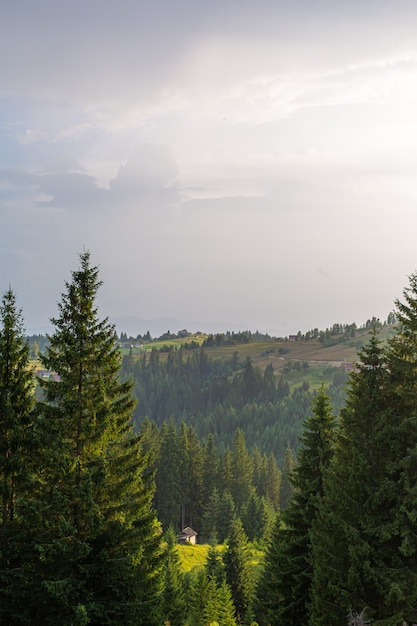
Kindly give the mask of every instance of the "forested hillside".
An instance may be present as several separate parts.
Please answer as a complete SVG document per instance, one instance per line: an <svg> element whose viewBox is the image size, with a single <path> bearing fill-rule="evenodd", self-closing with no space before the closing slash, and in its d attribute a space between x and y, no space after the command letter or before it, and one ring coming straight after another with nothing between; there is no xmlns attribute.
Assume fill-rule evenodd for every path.
<svg viewBox="0 0 417 626"><path fill-rule="evenodd" d="M417 401L417 275L412 275L403 302L397 301L395 325L370 322L361 330L347 324L282 340L254 334L166 338L121 347L110 322L99 319L94 299L101 284L88 253L83 253L59 304L51 337L28 340L23 333L23 317L11 288L3 296L0 307L0 485L1 507L0 546L0 625L62 625L197 626L217 625L278 626L344 624L394 626L417 622L417 524L416 520L417 422L414 414ZM204 561L184 572L177 544L180 530L206 544ZM42 376L34 377L30 357L40 358Z"/></svg>
<svg viewBox="0 0 417 626"><path fill-rule="evenodd" d="M300 334L293 340L279 340L249 333L232 334L176 339L171 334L156 341L125 350L122 371L123 378L135 381L133 389L137 400L134 417L137 427L147 417L159 427L171 419L177 428L183 422L194 428L199 438L204 442L212 434L218 453L222 454L231 446L236 428L243 430L249 449L257 446L262 453L273 454L282 467L287 446L296 451L303 421L309 411L315 393L323 382L336 413L344 402L344 386L360 348L369 340L370 320L365 327L359 330L353 325L336 324L330 329ZM393 333L393 325L379 325L384 340Z"/></svg>

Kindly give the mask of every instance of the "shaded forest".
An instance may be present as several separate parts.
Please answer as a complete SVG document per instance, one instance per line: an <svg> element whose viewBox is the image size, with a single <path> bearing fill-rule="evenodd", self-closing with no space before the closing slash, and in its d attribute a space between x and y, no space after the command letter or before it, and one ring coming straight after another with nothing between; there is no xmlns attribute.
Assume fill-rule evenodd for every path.
<svg viewBox="0 0 417 626"><path fill-rule="evenodd" d="M124 379L134 379L133 391L138 401L133 415L135 423L138 427L146 417L159 426L171 420L178 429L182 422L194 428L199 438L205 441L211 435L219 453L223 454L231 446L237 428L242 429L249 448L258 447L261 453L273 454L282 467L287 446L296 451L303 421L308 413L315 392L306 380L291 390L284 374L276 375L271 363L263 371L248 358L242 367L238 360L237 352L229 359L212 359L203 348L190 352L171 349L163 360L157 350L136 358L127 356L123 358L122 375ZM327 390L337 411L344 403L344 385L348 376L342 368L337 373Z"/></svg>

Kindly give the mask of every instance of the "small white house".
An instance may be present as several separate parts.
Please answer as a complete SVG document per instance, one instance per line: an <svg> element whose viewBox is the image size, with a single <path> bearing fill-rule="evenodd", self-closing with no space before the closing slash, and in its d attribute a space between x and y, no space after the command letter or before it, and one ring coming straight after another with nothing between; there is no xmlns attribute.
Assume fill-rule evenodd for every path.
<svg viewBox="0 0 417 626"><path fill-rule="evenodd" d="M186 527L180 532L179 537L179 543L182 544L196 544L197 538L197 533L190 527Z"/></svg>

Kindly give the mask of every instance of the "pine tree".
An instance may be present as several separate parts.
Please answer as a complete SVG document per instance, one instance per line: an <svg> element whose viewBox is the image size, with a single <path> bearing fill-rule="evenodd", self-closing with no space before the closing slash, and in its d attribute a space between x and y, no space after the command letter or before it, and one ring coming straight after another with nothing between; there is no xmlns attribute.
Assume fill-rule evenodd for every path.
<svg viewBox="0 0 417 626"><path fill-rule="evenodd" d="M245 506L242 511L241 518L246 535L250 541L258 541L262 542L269 539L274 522L276 514L273 506L266 498L258 496L253 492L250 496Z"/></svg>
<svg viewBox="0 0 417 626"><path fill-rule="evenodd" d="M215 546L210 545L207 553L207 557L205 566L205 570L208 578L214 578L217 584L220 585L225 579L225 575L224 564L219 551L217 550Z"/></svg>
<svg viewBox="0 0 417 626"><path fill-rule="evenodd" d="M180 426L178 439L180 462L181 507L181 527L192 526L199 528L201 524L202 512L203 507L202 500L202 494L203 452L197 434L192 426L187 428L184 422Z"/></svg>
<svg viewBox="0 0 417 626"><path fill-rule="evenodd" d="M228 541L228 545L223 557L225 566L226 576L226 581L230 588L232 595L238 623L242 624L250 604L252 598L254 585L250 563L250 555L248 545L248 541L244 531L242 523L239 518L235 518L233 523Z"/></svg>
<svg viewBox="0 0 417 626"><path fill-rule="evenodd" d="M283 511L289 504L291 498L292 490L291 478L295 465L295 459L294 454L291 448L289 442L286 448L283 467L281 476L280 495L280 507Z"/></svg>
<svg viewBox="0 0 417 626"><path fill-rule="evenodd" d="M188 520L188 499L189 477L190 455L187 428L186 424L182 421L178 435L179 473L180 494L179 492L180 499L181 521L180 523L181 529L193 525Z"/></svg>
<svg viewBox="0 0 417 626"><path fill-rule="evenodd" d="M182 626L186 617L186 606L184 592L184 576L181 567L180 558L178 550L177 535L171 526L165 535L166 543L166 553L165 562L163 604L164 602L163 616L164 622L168 621L173 626Z"/></svg>
<svg viewBox="0 0 417 626"><path fill-rule="evenodd" d="M322 386L313 402L311 415L306 419L297 458L297 463L291 478L294 489L288 508L283 511L281 519L276 522L257 591L258 612L260 621L271 625L290 626L307 621L312 576L310 532L323 494L323 477L332 457L333 451L333 434L335 422L328 397Z"/></svg>
<svg viewBox="0 0 417 626"><path fill-rule="evenodd" d="M1 327L0 332L0 495L1 499L0 536L0 623L5 624L15 624L25 613L24 603L19 602L19 593L25 586L25 570L23 558L25 550L25 536L21 521L23 504L30 496L32 484L31 480L32 456L36 444L33 434L33 372L29 366L30 349L24 335L22 312L17 309L15 293L9 288L3 296L0 308Z"/></svg>
<svg viewBox="0 0 417 626"><path fill-rule="evenodd" d="M181 525L181 453L176 428L172 419L170 419L168 424L164 424L161 430L161 441L159 458L157 463L156 482L157 487L155 500L159 518L165 530L171 525L178 530Z"/></svg>
<svg viewBox="0 0 417 626"><path fill-rule="evenodd" d="M278 626L280 622L278 617L282 595L277 590L282 589L284 581L281 568L282 549L283 529L281 517L277 514L275 520L266 550L260 576L255 589L253 604L257 622L262 626ZM287 594L291 593L290 585L287 590Z"/></svg>
<svg viewBox="0 0 417 626"><path fill-rule="evenodd" d="M218 513L218 519L216 520L217 538L219 543L223 543L230 535L236 514L236 508L230 492L225 491L220 498Z"/></svg>
<svg viewBox="0 0 417 626"><path fill-rule="evenodd" d="M34 497L34 506L28 517L33 528L34 562L32 585L31 624L70 625L153 624L159 623L158 595L161 589L160 538L159 526L152 509L153 481L147 470L147 459L141 453L138 437L132 434L131 416L134 405L130 382L120 382L120 356L115 341L114 327L105 319L99 320L95 299L101 283L98 279L98 268L91 265L89 252L84 252L80 257L80 269L74 272L58 305L59 315L51 320L56 330L49 338L49 346L42 358L44 367L57 374L56 380L44 382L44 400L40 408L37 428L44 445L39 461L38 485Z"/></svg>
<svg viewBox="0 0 417 626"><path fill-rule="evenodd" d="M220 492L227 492L231 493L233 480L232 473L232 454L228 446L221 458L219 473Z"/></svg>
<svg viewBox="0 0 417 626"><path fill-rule="evenodd" d="M259 448L256 444L253 447L251 455L253 472L252 473L252 483L256 491L257 495L261 496L265 495L264 490L264 484L266 476L266 455L261 455Z"/></svg>
<svg viewBox="0 0 417 626"><path fill-rule="evenodd" d="M202 494L203 504L207 503L212 493L214 488L219 488L219 468L220 462L215 447L213 435L210 433L206 442L203 447L203 469Z"/></svg>
<svg viewBox="0 0 417 626"><path fill-rule="evenodd" d="M189 480L187 492L188 515L189 523L197 528L200 528L203 511L203 451L197 434L193 426L188 426L188 433L189 457L189 465L188 469L189 475Z"/></svg>
<svg viewBox="0 0 417 626"><path fill-rule="evenodd" d="M325 489L318 517L313 527L312 537L314 565L310 622L314 626L345 622L347 613L360 614L366 606L367 614L375 625L401 624L404 619L415 621L414 610L416 603L415 558L412 535L404 533L405 528L400 521L406 506L404 497L405 459L408 447L414 448L417 440L411 432L409 442L405 441L404 427L408 428L409 421L403 417L395 398L396 394L386 356L375 332L369 343L360 353L361 361L349 381L347 403L342 412L335 454L325 481Z"/></svg>
<svg viewBox="0 0 417 626"><path fill-rule="evenodd" d="M206 605L207 605L209 596L209 587L210 581L204 569L201 569L196 572L192 572L187 575L188 584L187 593L187 601L188 617L186 622L186 626L205 626L204 617L203 617Z"/></svg>
<svg viewBox="0 0 417 626"><path fill-rule="evenodd" d="M275 456L271 453L267 458L266 467L266 472L264 486L264 494L277 511L279 509L281 485L281 473L277 465Z"/></svg>
<svg viewBox="0 0 417 626"><path fill-rule="evenodd" d="M207 625L236 626L235 611L229 586L224 581L219 584L216 583L215 579L208 579L207 595L204 608L202 614L202 624Z"/></svg>
<svg viewBox="0 0 417 626"><path fill-rule="evenodd" d="M249 541L253 541L256 539L260 539L263 533L262 519L261 514L261 499L253 491L242 510L241 517L244 529Z"/></svg>
<svg viewBox="0 0 417 626"><path fill-rule="evenodd" d="M214 487L211 495L206 505L202 518L201 536L203 541L214 545L218 542L219 534L223 526L222 520L220 518L220 498L218 490ZM217 527L220 522L220 528Z"/></svg>
<svg viewBox="0 0 417 626"><path fill-rule="evenodd" d="M148 418L145 418L141 424L139 430L141 447L143 452L146 454L153 468L156 468L156 463L160 453L160 447L161 439L160 430L155 423Z"/></svg>
<svg viewBox="0 0 417 626"><path fill-rule="evenodd" d="M276 383L274 371L272 363L269 363L265 369L262 380L262 395L265 401L269 402L273 402L275 398L276 390Z"/></svg>
<svg viewBox="0 0 417 626"><path fill-rule="evenodd" d="M215 622L222 625L236 626L235 611L230 589L225 580L225 571L224 564L219 552L215 547L211 546L208 551L205 567L206 576L209 582L208 592L208 599L203 614L205 624Z"/></svg>
<svg viewBox="0 0 417 626"><path fill-rule="evenodd" d="M231 493L236 506L239 512L247 501L252 491L252 481L253 469L252 460L248 452L244 435L241 429L237 428L233 442L231 457L231 468L232 472Z"/></svg>
<svg viewBox="0 0 417 626"><path fill-rule="evenodd" d="M255 400L261 390L262 384L262 376L259 368L253 366L249 358L248 359L243 368L243 370L239 380L239 391L244 402L250 402Z"/></svg>

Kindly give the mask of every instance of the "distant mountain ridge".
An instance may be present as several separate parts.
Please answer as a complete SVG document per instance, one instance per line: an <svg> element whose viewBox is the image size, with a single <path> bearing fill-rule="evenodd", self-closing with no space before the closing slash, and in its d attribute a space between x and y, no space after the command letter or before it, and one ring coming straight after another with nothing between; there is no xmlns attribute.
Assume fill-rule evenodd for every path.
<svg viewBox="0 0 417 626"><path fill-rule="evenodd" d="M207 321L196 321L184 320L172 317L164 317L156 319L149 319L132 316L116 316L109 319L116 327L118 333L124 332L129 336L135 337L139 334L144 335L148 330L153 337L158 337L167 332L168 330L175 334L182 329L186 329L193 333L199 332L208 333L221 333L229 331L243 331L248 330L248 326L230 323ZM277 336L281 336L283 332L267 330L262 331Z"/></svg>

